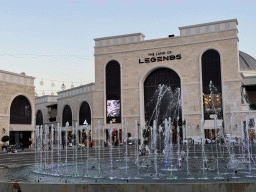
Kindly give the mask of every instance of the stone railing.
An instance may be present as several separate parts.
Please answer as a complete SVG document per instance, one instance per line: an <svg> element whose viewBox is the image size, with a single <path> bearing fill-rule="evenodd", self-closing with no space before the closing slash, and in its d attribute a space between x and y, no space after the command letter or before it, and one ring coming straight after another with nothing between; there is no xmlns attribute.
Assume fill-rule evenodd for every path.
<svg viewBox="0 0 256 192"><path fill-rule="evenodd" d="M51 103L49 102L53 103L56 102L57 104L57 100L58 96L45 95L47 96L36 97L35 102L35 104L47 103Z"/></svg>
<svg viewBox="0 0 256 192"><path fill-rule="evenodd" d="M237 19L232 19L230 20L226 20L214 22L207 23L195 25L180 27L179 28L180 32L180 36L188 36L200 34L211 33L215 32L224 31L235 29L237 29L237 25L238 25Z"/></svg>
<svg viewBox="0 0 256 192"><path fill-rule="evenodd" d="M121 35L117 36L113 36L98 38L94 39L95 43L95 47L101 47L117 45L127 44L139 42L144 40L145 36L141 33L132 33L134 34Z"/></svg>
<svg viewBox="0 0 256 192"><path fill-rule="evenodd" d="M0 81L10 83L23 85L28 86L34 86L34 80L35 78L31 76L26 76L25 73L23 73L19 74L6 71L0 70Z"/></svg>
<svg viewBox="0 0 256 192"><path fill-rule="evenodd" d="M95 84L93 83L89 83L91 84L84 85L70 89L64 91L58 92L58 99L61 99L75 96L90 92L93 92L94 90Z"/></svg>

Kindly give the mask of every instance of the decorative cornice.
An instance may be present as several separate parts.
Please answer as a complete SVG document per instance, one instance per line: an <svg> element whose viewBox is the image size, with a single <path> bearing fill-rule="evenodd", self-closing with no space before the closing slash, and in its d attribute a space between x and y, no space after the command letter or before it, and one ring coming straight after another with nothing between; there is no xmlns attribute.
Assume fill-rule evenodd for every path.
<svg viewBox="0 0 256 192"><path fill-rule="evenodd" d="M70 98L76 96L82 95L86 93L93 93L94 91L95 84L94 83L90 83L90 84L85 85L70 89L64 91L58 92L58 99L56 100L60 100L66 98Z"/></svg>
<svg viewBox="0 0 256 192"><path fill-rule="evenodd" d="M141 117L140 116L140 115L125 115L121 117L126 118Z"/></svg>
<svg viewBox="0 0 256 192"><path fill-rule="evenodd" d="M139 89L139 87L128 87L126 88L122 88L122 90L126 90L135 89Z"/></svg>
<svg viewBox="0 0 256 192"><path fill-rule="evenodd" d="M140 35L145 38L145 35L140 32L139 33L135 33L122 35L114 36L103 37L99 38L95 38L94 41L104 40L109 39L121 38L126 37L136 36Z"/></svg>
<svg viewBox="0 0 256 192"><path fill-rule="evenodd" d="M0 117L9 117L9 115L1 115L0 113Z"/></svg>
<svg viewBox="0 0 256 192"><path fill-rule="evenodd" d="M137 49L129 50L121 51L117 51L105 53L98 54L94 54L94 56L106 55L111 54L123 53L128 52L142 51L146 50L159 49L173 47L181 46L190 45L204 43L212 42L217 41L229 40L234 39L238 39L238 38L236 35L235 37L231 37L225 38L216 39L204 41L200 41L196 42L186 43L171 45L165 46L153 47L149 48Z"/></svg>
<svg viewBox="0 0 256 192"><path fill-rule="evenodd" d="M183 83L183 85L191 85L200 84L200 82L194 82L190 83Z"/></svg>

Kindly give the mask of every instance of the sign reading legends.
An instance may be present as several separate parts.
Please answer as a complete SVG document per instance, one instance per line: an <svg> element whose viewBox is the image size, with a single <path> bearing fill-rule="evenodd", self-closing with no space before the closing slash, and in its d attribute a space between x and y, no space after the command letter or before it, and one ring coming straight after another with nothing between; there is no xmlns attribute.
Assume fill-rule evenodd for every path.
<svg viewBox="0 0 256 192"><path fill-rule="evenodd" d="M178 60L182 58L181 55L182 54L173 55L169 55L173 52L170 51L166 51L168 52L162 52L152 53L148 53L148 56L154 56L150 58L144 58L144 60L139 59L139 64L145 63L156 62L166 61L173 60L177 59Z"/></svg>

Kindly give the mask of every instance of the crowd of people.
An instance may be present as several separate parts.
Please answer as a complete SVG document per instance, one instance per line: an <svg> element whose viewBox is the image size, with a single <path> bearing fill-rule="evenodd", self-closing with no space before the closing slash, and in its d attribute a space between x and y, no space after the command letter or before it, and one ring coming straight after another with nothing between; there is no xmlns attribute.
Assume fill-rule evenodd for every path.
<svg viewBox="0 0 256 192"><path fill-rule="evenodd" d="M9 145L7 148L7 152L10 153L17 153L17 150L15 145Z"/></svg>
<svg viewBox="0 0 256 192"><path fill-rule="evenodd" d="M3 148L4 152L5 151L8 153L17 153L17 149L20 148L21 148L23 151L25 147L28 147L30 149L34 147L33 139L30 136L29 139L27 141L23 139L20 139L20 142L19 142L15 144L9 144L8 146L4 147ZM4 149L5 147L5 150Z"/></svg>

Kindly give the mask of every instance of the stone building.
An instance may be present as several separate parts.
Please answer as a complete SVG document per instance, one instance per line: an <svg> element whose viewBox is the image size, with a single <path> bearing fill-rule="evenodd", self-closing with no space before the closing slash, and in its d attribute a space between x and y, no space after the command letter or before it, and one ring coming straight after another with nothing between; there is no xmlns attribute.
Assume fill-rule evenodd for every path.
<svg viewBox="0 0 256 192"><path fill-rule="evenodd" d="M205 137L209 137L210 131L213 127L215 121L210 117L216 114L217 118L218 127L224 127L224 132L237 136L241 135L238 128L241 124L241 120L247 115L256 115L255 111L249 111L249 106L244 103L241 94L241 86L246 80L240 75L246 73L240 70L241 60L244 56L243 52L239 52L238 45L238 31L237 27L238 23L236 19L228 20L189 26L180 27L180 36L171 35L166 38L148 40L144 40L144 35L140 33L109 37L95 39L95 85L93 114L104 123L106 129L110 127L109 119L118 120L114 125L116 127L122 127L123 120L126 118L130 127L134 127L134 121L137 120L142 128L152 124L151 117L153 112L152 108L147 111L147 106L151 101L155 91L158 89L159 84L164 84L171 87L174 93L176 88L180 88L181 108L180 116L181 126L185 119L191 129L187 132L187 137L200 136L201 118L204 122ZM112 115L107 113L108 103L112 100L117 100L121 106L119 116ZM252 57L248 56L248 61L244 61L243 66L248 62L255 67L255 63ZM158 119L163 120L166 116L160 112ZM133 129L129 127L129 132L135 135ZM255 90L255 83L250 85ZM255 79L255 75L250 78ZM111 86L114 82L115 86Z"/></svg>
<svg viewBox="0 0 256 192"><path fill-rule="evenodd" d="M62 127L66 127L66 123L69 122L69 135L71 135L72 127L75 127L77 122L79 128L85 128L84 121L85 123L85 119L89 125L91 131L92 115L93 97L94 83L84 85L63 91L59 92L57 96L49 96L49 95L36 98L36 116L37 122L36 120L36 125L47 125L51 129L52 125L56 133L57 122ZM64 133L61 138L64 139ZM54 138L57 139L55 134Z"/></svg>
<svg viewBox="0 0 256 192"><path fill-rule="evenodd" d="M172 117L174 134L178 124L183 138L193 138L201 136L201 125L204 129L204 137L212 137L215 133L214 127L222 128L225 134L230 134L234 137L241 136L244 120L247 115L251 118L256 116L255 105L256 91L256 59L239 50L238 28L238 23L236 19L227 20L188 26L180 27L180 36L169 35L165 38L144 40L145 36L141 33L99 38L95 39L95 83L59 92L57 103L57 120L63 127L67 121L73 126L77 121L81 127L84 120L90 121L92 137L97 138L93 134L98 123L104 126L104 133L100 137L105 141L109 139L108 131L111 126L118 131L120 142L124 140L124 119L127 121L128 132L135 137L135 120L139 124L139 138L143 139L144 130L147 132L157 116L159 126L168 117ZM190 129L185 133L184 128L187 124ZM80 111L84 108L84 114L80 116ZM214 126L214 116L218 123ZM156 104L158 110L154 111Z"/></svg>
<svg viewBox="0 0 256 192"><path fill-rule="evenodd" d="M43 126L47 125L49 128L51 133L51 128L53 127L55 131L57 126L57 100L58 96L50 95L44 95L46 96L36 97L35 102L35 114L36 120L35 125L39 125L39 126L43 125ZM56 139L55 136L54 138Z"/></svg>
<svg viewBox="0 0 256 192"><path fill-rule="evenodd" d="M34 138L35 112L35 96L34 77L28 76L23 73L19 74L0 70L0 101L1 105L0 110L0 138L6 135L10 136L10 144L18 144L22 143L27 146L30 137ZM1 140L0 142L0 146L5 145Z"/></svg>

